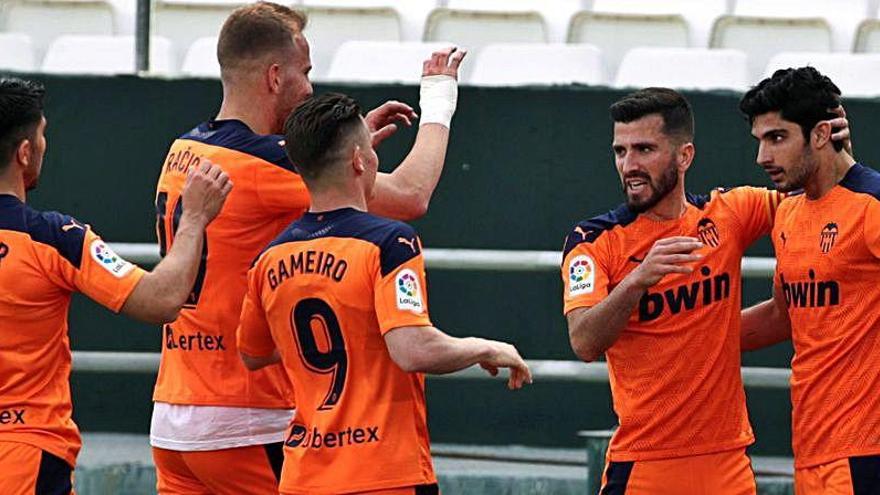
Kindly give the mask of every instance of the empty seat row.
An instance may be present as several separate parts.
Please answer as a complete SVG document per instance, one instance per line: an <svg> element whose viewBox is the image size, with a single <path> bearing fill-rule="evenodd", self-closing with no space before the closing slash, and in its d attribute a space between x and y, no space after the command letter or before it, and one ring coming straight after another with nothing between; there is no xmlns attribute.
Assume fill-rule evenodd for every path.
<svg viewBox="0 0 880 495"><path fill-rule="evenodd" d="M611 83L618 87L666 86L684 89L721 89L743 91L759 79L748 75L748 56L740 50L648 47L635 48L626 53L615 77L606 77L600 48L585 44L489 44L467 65L473 68L462 81L467 84L489 86L568 84L598 85ZM339 82L418 83L421 71L421 63L431 52L450 45L445 43L351 41L342 44L333 58L326 79ZM100 74L131 73L134 66L134 41L132 37L99 37L84 35L62 36L52 44L42 65L44 71L58 73L83 73ZM775 55L762 71L762 77L780 68L813 65L833 78L847 96L879 96L880 88L874 82L880 78L880 54L850 54L815 52L785 52ZM187 76L219 77L219 67L216 60L216 38L202 38L193 43L183 61L181 72ZM33 57L7 61L5 56L12 53L27 55L27 36L0 35L0 68L7 66L14 70L32 70L28 63ZM154 36L151 45L151 59L156 73L169 74L173 58L170 40Z"/></svg>

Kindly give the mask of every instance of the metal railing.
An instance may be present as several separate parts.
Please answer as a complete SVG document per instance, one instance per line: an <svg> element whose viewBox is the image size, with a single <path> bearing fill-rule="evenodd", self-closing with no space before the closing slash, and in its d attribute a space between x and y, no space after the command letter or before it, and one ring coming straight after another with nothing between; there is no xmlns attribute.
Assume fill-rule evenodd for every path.
<svg viewBox="0 0 880 495"><path fill-rule="evenodd" d="M562 260L562 254L556 251L515 250L451 249L428 249L424 251L427 268L450 270L482 270L531 272L558 271ZM160 260L158 245L139 243L112 243L111 247L122 257L135 263L154 264ZM742 276L747 277L765 277L772 276L775 266L775 258L747 257L742 259Z"/></svg>

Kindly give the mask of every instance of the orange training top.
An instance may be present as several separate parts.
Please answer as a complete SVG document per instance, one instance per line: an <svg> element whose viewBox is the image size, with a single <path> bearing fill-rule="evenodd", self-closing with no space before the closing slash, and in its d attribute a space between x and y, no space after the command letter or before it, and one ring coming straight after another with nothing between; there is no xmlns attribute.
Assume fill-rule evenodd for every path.
<svg viewBox="0 0 880 495"><path fill-rule="evenodd" d="M270 367L255 373L247 370L241 361L235 342L235 333L247 284L247 272L251 263L261 250L308 207L309 197L301 177L295 173L283 150L280 135L256 135L242 122L234 120L204 122L174 142L167 157L159 179L156 198L157 232L162 253L172 244L183 206L180 198L188 168L196 166L204 158L219 166L228 174L234 186L217 218L209 225L199 273L186 307L175 322L164 327L161 364L153 400L175 404L272 408L294 408L291 386L280 367Z"/></svg>
<svg viewBox="0 0 880 495"><path fill-rule="evenodd" d="M383 336L397 327L430 325L421 244L412 227L348 208L317 214L309 213L289 227L258 259L249 274L249 290L244 304L238 338L240 351L252 356L268 356L277 348L289 377L296 385L297 411L286 442L280 492L287 494L339 494L436 483L429 451L423 374L404 372L390 357Z"/></svg>
<svg viewBox="0 0 880 495"><path fill-rule="evenodd" d="M49 452L73 466L81 446L79 432L71 417L72 408L69 381L71 365L67 318L72 292L79 291L115 312L119 311L145 272L117 256L90 228L69 216L54 212L39 212L27 206L15 196L0 194L0 328L0 441L22 442Z"/></svg>
<svg viewBox="0 0 880 495"><path fill-rule="evenodd" d="M848 172L842 181L820 199L810 200L801 194L788 199L780 205L772 237L778 261L775 282L788 307L795 353L792 362L793 446L796 468L805 468L848 457L880 454L880 355L880 208L880 173L857 163Z"/></svg>
<svg viewBox="0 0 880 495"><path fill-rule="evenodd" d="M579 223L566 240L562 270L565 311L598 305L642 260L657 240L675 236L699 237L705 246L696 252L704 256L689 274L670 274L645 292L618 339L606 352L614 407L620 425L610 444L611 461L636 461L705 454L740 448L754 442L748 418L740 369L741 260L746 247L770 231L775 210L781 196L772 190L740 186L726 191L716 190L705 196L688 195L685 214L676 220L658 221L633 213L624 205L604 215Z"/></svg>

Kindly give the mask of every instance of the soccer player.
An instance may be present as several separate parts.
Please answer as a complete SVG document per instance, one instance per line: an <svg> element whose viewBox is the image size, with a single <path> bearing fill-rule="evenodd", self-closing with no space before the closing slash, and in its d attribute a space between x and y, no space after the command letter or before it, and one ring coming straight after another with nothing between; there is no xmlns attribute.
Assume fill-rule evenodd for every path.
<svg viewBox="0 0 880 495"><path fill-rule="evenodd" d="M292 389L280 365L248 374L238 354L234 337L247 284L247 270L258 253L294 219L299 218L310 204L308 191L282 149L284 122L290 111L311 94L309 46L302 32L307 20L303 14L277 4L262 2L238 8L226 21L219 35L218 52L224 98L217 117L201 124L174 142L163 167L156 194L159 240L163 249L174 242L180 186L187 166L206 157L223 168L237 184L222 213L207 231L201 266L187 306L177 321L165 327L161 365L155 390L151 437L160 493L264 494L276 490L281 460L281 444L294 406ZM415 145L402 164L390 174L378 173L374 195L369 200L369 210L389 217L412 218L423 215L442 169L457 92L456 77L464 52L438 51L424 64L421 91L422 114ZM391 101L366 115L374 145L394 132L397 122L409 123L416 116L409 106Z"/></svg>
<svg viewBox="0 0 880 495"><path fill-rule="evenodd" d="M774 280L774 298L743 312L743 349L751 350L792 338L795 352L791 365L792 436L795 461L795 493L799 495L826 494L880 494L880 396L876 392L880 386L880 266L880 173L854 160L851 154L830 139L832 128L826 121L830 109L840 105L839 87L812 67L779 70L745 94L739 106L751 121L751 131L759 143L757 161L779 190L795 194L780 204L772 235L777 261Z"/></svg>
<svg viewBox="0 0 880 495"><path fill-rule="evenodd" d="M225 173L207 163L191 168L182 194L183 212L179 217L178 243L152 272L146 272L116 255L88 225L62 213L38 211L26 205L26 193L37 185L46 149L46 119L43 114L43 86L15 78L0 79L0 295L0 449L0 493L7 495L72 494L72 471L82 442L71 416L72 407L69 386L71 354L67 332L67 315L72 292L81 292L109 309L147 322L164 323L175 319L195 279L205 226L217 215L232 185Z"/></svg>
<svg viewBox="0 0 880 495"><path fill-rule="evenodd" d="M408 225L366 213L377 175L378 159L370 144L370 134L356 102L345 95L331 93L309 100L293 112L285 127L286 150L308 187L312 200L308 214L285 229L256 260L248 275L248 287L238 331L238 348L246 365L252 370L281 360L295 387L298 408L285 443L285 457L280 490L284 494L321 494L358 493L406 495L439 493L430 456L422 373L449 373L478 363L494 375L502 367L510 368L509 387L516 390L531 379L529 369L512 345L476 338L453 338L433 327L429 317L421 243L415 231Z"/></svg>
<svg viewBox="0 0 880 495"><path fill-rule="evenodd" d="M697 196L685 192L684 178L694 159L694 124L690 104L679 94L669 89L651 88L631 93L611 106L615 162L627 202L608 213L577 224L565 241L563 268L564 304L573 351L585 362L607 356L614 408L620 424L612 439L603 480L602 494L755 494L756 485L745 447L753 442L740 374L740 262L746 248L770 230L780 194L765 189L742 187Z"/></svg>

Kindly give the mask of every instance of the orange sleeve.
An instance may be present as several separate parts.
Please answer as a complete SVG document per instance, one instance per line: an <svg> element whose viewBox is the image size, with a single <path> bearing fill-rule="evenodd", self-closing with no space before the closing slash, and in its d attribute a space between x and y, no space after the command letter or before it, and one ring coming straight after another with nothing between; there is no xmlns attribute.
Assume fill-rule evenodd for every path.
<svg viewBox="0 0 880 495"><path fill-rule="evenodd" d="M716 193L722 195L723 199L731 206L733 214L742 229L736 237L744 241L742 247L746 248L760 238L770 233L773 225L778 205L784 199L785 195L777 191L764 188L750 187L739 187Z"/></svg>
<svg viewBox="0 0 880 495"><path fill-rule="evenodd" d="M875 257L880 258L880 200L871 200L868 206L865 217L864 232L865 240L868 248Z"/></svg>
<svg viewBox="0 0 880 495"><path fill-rule="evenodd" d="M578 231L573 231L567 239L561 271L563 283L563 293L564 315L577 308L594 306L606 298L609 292L609 263L610 259L607 248L607 235L603 235L591 241L571 242L580 235Z"/></svg>
<svg viewBox="0 0 880 495"><path fill-rule="evenodd" d="M310 196L301 176L289 170L274 165L256 167L255 174L257 195L263 209L270 212L288 212L307 209L310 204Z"/></svg>
<svg viewBox="0 0 880 495"><path fill-rule="evenodd" d="M409 326L428 326L432 324L429 317L428 309L424 262L423 255L419 254L399 264L383 276L378 268L374 288L374 301L380 330L383 335L392 329Z"/></svg>
<svg viewBox="0 0 880 495"><path fill-rule="evenodd" d="M261 299L261 289L262 271L259 263L248 272L248 290L243 302L239 325L236 332L236 337L238 349L245 354L255 357L268 356L275 350L276 346L271 334L270 328Z"/></svg>
<svg viewBox="0 0 880 495"><path fill-rule="evenodd" d="M78 268L68 263L63 264L62 275L75 290L81 292L96 302L115 312L118 312L146 272L137 266L125 260L113 251L99 236L86 225L80 265Z"/></svg>

